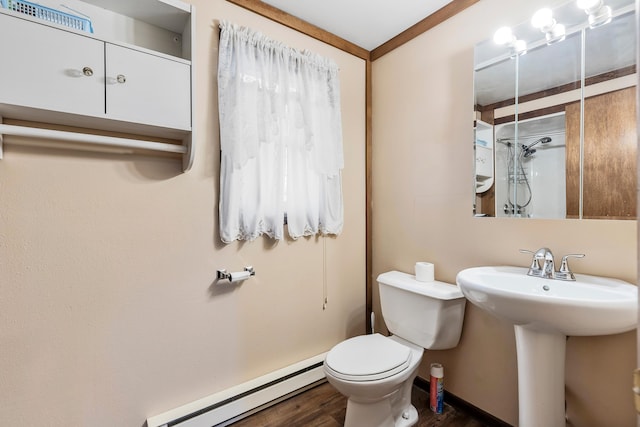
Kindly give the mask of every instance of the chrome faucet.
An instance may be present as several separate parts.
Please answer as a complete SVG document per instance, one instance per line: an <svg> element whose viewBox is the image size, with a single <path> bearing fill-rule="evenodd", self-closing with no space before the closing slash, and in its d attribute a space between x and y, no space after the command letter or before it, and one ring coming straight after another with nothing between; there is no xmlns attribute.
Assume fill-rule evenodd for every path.
<svg viewBox="0 0 640 427"><path fill-rule="evenodd" d="M533 257L531 265L527 274L531 276L547 278L554 278L555 266L553 254L549 248L543 247L535 252L528 250L520 249L520 253L528 253L533 254Z"/></svg>
<svg viewBox="0 0 640 427"><path fill-rule="evenodd" d="M535 252L528 250L520 249L520 253L528 253L533 254L533 258L527 274L531 276L552 279L572 281L576 280L574 275L569 268L568 262L568 258L571 257L581 258L585 256L584 254L569 254L562 257L560 270L555 271L555 267L554 256L549 248L543 247Z"/></svg>

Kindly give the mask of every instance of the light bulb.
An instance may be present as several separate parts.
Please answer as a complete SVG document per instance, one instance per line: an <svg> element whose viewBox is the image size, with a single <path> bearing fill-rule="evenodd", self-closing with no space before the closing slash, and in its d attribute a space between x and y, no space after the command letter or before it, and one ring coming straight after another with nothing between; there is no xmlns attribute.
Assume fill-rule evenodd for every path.
<svg viewBox="0 0 640 427"><path fill-rule="evenodd" d="M543 31L547 31L547 29L553 27L555 23L553 16L552 10L548 8L542 8L536 12L533 16L531 20L531 25L536 28L540 29Z"/></svg>
<svg viewBox="0 0 640 427"><path fill-rule="evenodd" d="M495 33L493 39L494 42L499 45L504 45L512 42L514 38L510 27L505 26L498 29Z"/></svg>
<svg viewBox="0 0 640 427"><path fill-rule="evenodd" d="M584 10L588 13L592 13L590 12L596 10L603 4L602 0L577 0L576 4L579 8Z"/></svg>
<svg viewBox="0 0 640 427"><path fill-rule="evenodd" d="M527 45L525 41L523 40L516 40L513 42L512 49L514 54L518 55L522 55L526 54L527 50Z"/></svg>
<svg viewBox="0 0 640 427"><path fill-rule="evenodd" d="M546 40L548 45L559 42L564 40L566 35L566 30L564 25L560 24L555 24L545 35Z"/></svg>
<svg viewBox="0 0 640 427"><path fill-rule="evenodd" d="M590 14L588 18L590 28L595 28L606 24L612 21L612 9L608 6L603 6L598 10Z"/></svg>

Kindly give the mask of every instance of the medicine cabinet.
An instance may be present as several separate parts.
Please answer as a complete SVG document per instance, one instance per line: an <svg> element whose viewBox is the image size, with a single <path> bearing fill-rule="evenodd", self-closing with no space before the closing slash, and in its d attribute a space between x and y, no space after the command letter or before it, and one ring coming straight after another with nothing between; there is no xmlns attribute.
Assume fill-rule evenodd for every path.
<svg viewBox="0 0 640 427"><path fill-rule="evenodd" d="M497 29L494 38L476 44L474 68L475 167L474 215L481 216L528 218L636 220L636 209L637 145L636 95L638 78L636 61L637 43L635 5L632 0L606 0L588 13L578 7L582 2L571 1L552 9L540 9L531 19L511 29L506 27ZM481 161L490 145L493 151L492 184L482 185L488 175L487 162ZM535 26L541 15L548 18L548 26ZM487 139L493 144L478 144Z"/></svg>

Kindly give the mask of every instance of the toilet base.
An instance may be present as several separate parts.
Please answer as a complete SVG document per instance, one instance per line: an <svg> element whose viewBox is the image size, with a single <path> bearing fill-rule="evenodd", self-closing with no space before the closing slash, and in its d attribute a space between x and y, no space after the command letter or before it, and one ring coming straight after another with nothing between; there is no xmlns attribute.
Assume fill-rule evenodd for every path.
<svg viewBox="0 0 640 427"><path fill-rule="evenodd" d="M416 408L412 404L401 418L396 421L395 427L408 427L412 426L416 424L418 420L418 413Z"/></svg>
<svg viewBox="0 0 640 427"><path fill-rule="evenodd" d="M391 408L392 397L388 397L376 403L361 403L350 400L348 401L344 427L409 427L415 425L418 420L418 413L416 408L412 405L406 408L402 415L395 420L393 418L393 412Z"/></svg>

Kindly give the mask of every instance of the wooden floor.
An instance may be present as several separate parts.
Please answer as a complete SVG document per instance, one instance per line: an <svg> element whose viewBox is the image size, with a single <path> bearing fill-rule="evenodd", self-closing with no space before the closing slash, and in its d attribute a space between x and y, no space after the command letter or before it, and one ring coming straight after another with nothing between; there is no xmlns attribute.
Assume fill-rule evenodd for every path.
<svg viewBox="0 0 640 427"><path fill-rule="evenodd" d="M320 385L242 420L231 425L234 427L343 427L346 410L346 398L338 393L328 382ZM445 403L443 414L435 414L429 409L428 394L420 388L414 386L412 396L412 402L419 414L419 420L415 427L488 427L488 425L475 420L463 412L452 407Z"/></svg>

